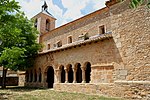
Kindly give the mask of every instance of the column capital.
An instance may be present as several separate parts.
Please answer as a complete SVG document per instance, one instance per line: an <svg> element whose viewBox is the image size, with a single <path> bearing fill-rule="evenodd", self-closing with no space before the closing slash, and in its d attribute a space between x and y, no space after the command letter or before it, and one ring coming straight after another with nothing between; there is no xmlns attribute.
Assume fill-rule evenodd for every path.
<svg viewBox="0 0 150 100"><path fill-rule="evenodd" d="M67 68L63 69L66 71L64 72L69 72L69 69Z"/></svg>
<svg viewBox="0 0 150 100"><path fill-rule="evenodd" d="M77 67L74 67L72 68L73 72L77 72Z"/></svg>
<svg viewBox="0 0 150 100"><path fill-rule="evenodd" d="M87 68L82 66L81 69L83 71L87 70L85 69Z"/></svg>
<svg viewBox="0 0 150 100"><path fill-rule="evenodd" d="M77 83L76 79L75 81L74 79L73 83Z"/></svg>

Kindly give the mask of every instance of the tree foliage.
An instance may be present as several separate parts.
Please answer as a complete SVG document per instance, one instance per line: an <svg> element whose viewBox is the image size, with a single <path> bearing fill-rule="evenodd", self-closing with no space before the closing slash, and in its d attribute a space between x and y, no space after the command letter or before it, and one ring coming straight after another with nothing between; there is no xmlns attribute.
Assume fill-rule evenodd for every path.
<svg viewBox="0 0 150 100"><path fill-rule="evenodd" d="M141 5L145 2L147 3L147 7L150 8L150 0L130 0L130 7L132 8L136 8ZM118 0L120 2L125 0Z"/></svg>
<svg viewBox="0 0 150 100"><path fill-rule="evenodd" d="M17 4L19 3L14 1L16 0L0 0L0 41L2 41L2 43L0 46L0 66L2 66L5 68L15 70L23 70L27 68L32 66L33 62L33 60L38 51L39 48L40 50L40 46L36 41L38 32L36 30L33 26L33 23L25 17L24 13L20 12L20 6Z"/></svg>
<svg viewBox="0 0 150 100"><path fill-rule="evenodd" d="M144 0L131 0L130 6L133 8L136 8L143 3Z"/></svg>
<svg viewBox="0 0 150 100"><path fill-rule="evenodd" d="M141 5L145 2L147 2L147 7L150 8L150 0L131 0L130 5L131 8L136 8ZM125 0L120 0L123 1Z"/></svg>

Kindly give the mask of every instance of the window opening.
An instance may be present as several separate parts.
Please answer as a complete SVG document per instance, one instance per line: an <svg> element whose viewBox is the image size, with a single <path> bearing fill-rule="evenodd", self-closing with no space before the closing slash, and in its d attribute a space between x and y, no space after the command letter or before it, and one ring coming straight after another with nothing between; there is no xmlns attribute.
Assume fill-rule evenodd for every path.
<svg viewBox="0 0 150 100"><path fill-rule="evenodd" d="M47 50L51 49L50 48L50 44L47 45Z"/></svg>
<svg viewBox="0 0 150 100"><path fill-rule="evenodd" d="M105 33L105 29L104 25L103 25L99 27L99 34L104 34Z"/></svg>
<svg viewBox="0 0 150 100"><path fill-rule="evenodd" d="M50 29L50 21L48 20L46 20L46 30L49 31Z"/></svg>
<svg viewBox="0 0 150 100"><path fill-rule="evenodd" d="M62 46L62 42L60 41L58 42L57 43L57 47L61 47Z"/></svg>
<svg viewBox="0 0 150 100"><path fill-rule="evenodd" d="M72 36L69 36L68 39L68 43L72 43Z"/></svg>
<svg viewBox="0 0 150 100"><path fill-rule="evenodd" d="M37 20L36 18L34 25L35 28L37 28Z"/></svg>

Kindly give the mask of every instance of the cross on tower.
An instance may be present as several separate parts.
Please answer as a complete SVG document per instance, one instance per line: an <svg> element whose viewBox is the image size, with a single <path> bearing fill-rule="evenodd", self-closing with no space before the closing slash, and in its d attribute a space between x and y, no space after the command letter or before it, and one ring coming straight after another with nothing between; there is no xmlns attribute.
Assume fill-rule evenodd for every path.
<svg viewBox="0 0 150 100"><path fill-rule="evenodd" d="M45 10L47 11L48 7L46 3L46 1L44 1L44 5L42 7L42 11Z"/></svg>

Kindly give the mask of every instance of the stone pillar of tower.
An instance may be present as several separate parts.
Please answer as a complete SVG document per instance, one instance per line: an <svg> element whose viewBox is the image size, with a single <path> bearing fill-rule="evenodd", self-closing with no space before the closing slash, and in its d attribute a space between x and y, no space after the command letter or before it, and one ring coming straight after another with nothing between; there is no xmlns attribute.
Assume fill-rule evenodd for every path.
<svg viewBox="0 0 150 100"><path fill-rule="evenodd" d="M42 8L41 12L40 12L36 15L33 17L32 18L34 21L35 22L34 25L40 33L41 34L39 35L44 34L54 29L55 29L55 22L56 18L54 18L52 14L48 12L48 6L46 2L44 2L44 6L43 4ZM40 41L40 35L39 38L37 41L41 42Z"/></svg>

